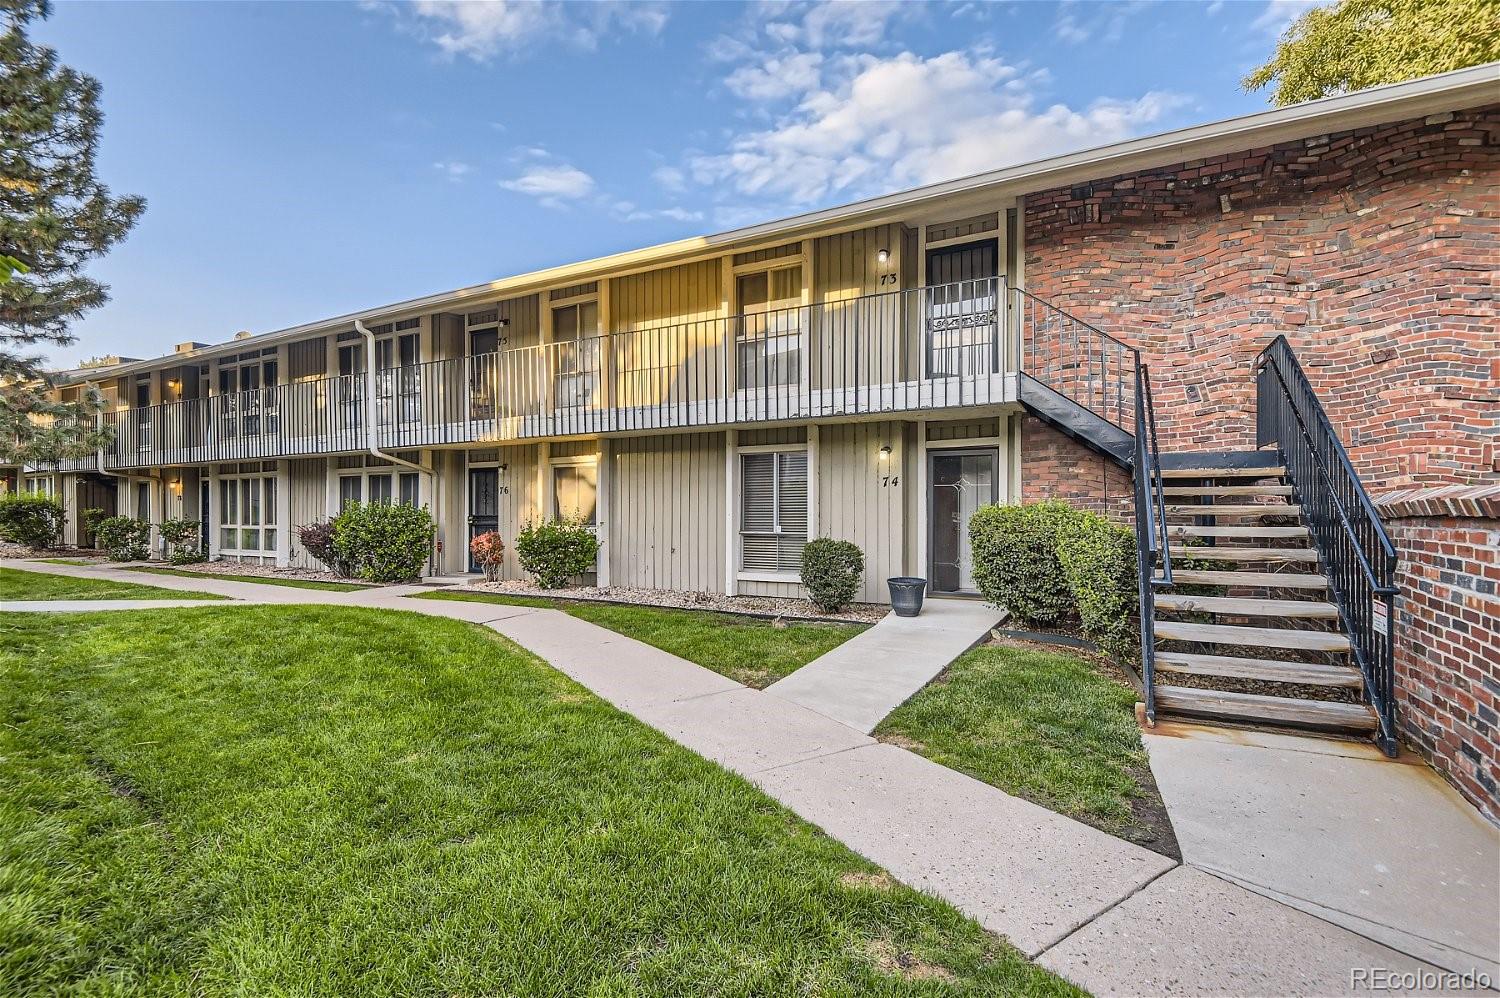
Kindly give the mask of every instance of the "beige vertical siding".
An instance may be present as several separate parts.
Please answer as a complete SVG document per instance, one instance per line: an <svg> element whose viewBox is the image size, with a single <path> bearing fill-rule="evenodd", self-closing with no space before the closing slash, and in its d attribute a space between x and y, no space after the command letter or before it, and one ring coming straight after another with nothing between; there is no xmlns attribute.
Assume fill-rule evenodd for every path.
<svg viewBox="0 0 1500 998"><path fill-rule="evenodd" d="M813 312L811 379L814 386L883 384L899 380L906 367L901 334L901 273L903 231L901 225L889 224L820 238L814 241L812 299L819 306ZM879 263L878 254L884 248L891 256L885 264ZM881 277L893 275L897 280L881 284Z"/></svg>
<svg viewBox="0 0 1500 998"><path fill-rule="evenodd" d="M820 536L851 541L860 547L865 557L864 581L859 600L872 602L887 601L885 579L906 573L906 494L915 484L906 474L907 435L901 422L824 425L820 430L818 448L818 520ZM882 461L879 452L882 445L892 446L892 456Z"/></svg>
<svg viewBox="0 0 1500 998"><path fill-rule="evenodd" d="M605 555L610 558L611 582L619 586L722 593L724 574L724 438L722 433L664 435L613 441L610 461L611 514Z"/></svg>
<svg viewBox="0 0 1500 998"><path fill-rule="evenodd" d="M540 323L539 300L538 295L530 295L519 298L503 301L498 304L499 318L506 321L507 325L501 332L501 336L505 341L502 345L502 350L537 345L540 341Z"/></svg>
<svg viewBox="0 0 1500 998"><path fill-rule="evenodd" d="M505 580L525 578L516 557L515 543L522 527L537 518L540 502L538 487L539 448L535 445L498 447L498 460L507 466L499 475L498 531L507 546L502 571ZM468 529L467 525L468 501L467 471L465 471L460 493L462 513L459 523L463 524L462 543L467 544Z"/></svg>
<svg viewBox="0 0 1500 998"><path fill-rule="evenodd" d="M808 438L807 428L803 426L791 426L740 430L738 436L738 445L745 446L782 444L804 444Z"/></svg>
<svg viewBox="0 0 1500 998"><path fill-rule="evenodd" d="M996 417L987 419L958 421L932 422L927 423L927 439L932 442L976 439L981 438L994 438L1000 434L1000 419Z"/></svg>
<svg viewBox="0 0 1500 998"><path fill-rule="evenodd" d="M290 509L290 523L285 526L291 531L291 565L304 568L322 568L320 564L304 551L298 539L298 528L327 518L327 483L326 460L320 458L288 461L290 481L280 486L289 489Z"/></svg>
<svg viewBox="0 0 1500 998"><path fill-rule="evenodd" d="M619 405L650 404L673 399L706 398L720 395L725 377L724 324L720 319L722 288L720 261L713 259L612 279L610 289L610 330L616 334L612 338L613 381Z"/></svg>
<svg viewBox="0 0 1500 998"><path fill-rule="evenodd" d="M287 375L290 380L299 381L324 377L327 372L327 349L325 336L291 343L287 349Z"/></svg>

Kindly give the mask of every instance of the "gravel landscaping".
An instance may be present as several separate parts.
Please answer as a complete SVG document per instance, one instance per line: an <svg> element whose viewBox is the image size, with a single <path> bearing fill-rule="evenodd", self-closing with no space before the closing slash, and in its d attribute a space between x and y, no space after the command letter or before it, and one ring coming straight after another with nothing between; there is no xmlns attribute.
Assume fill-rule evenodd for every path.
<svg viewBox="0 0 1500 998"><path fill-rule="evenodd" d="M455 591L486 593L511 596L648 606L735 613L774 618L871 623L881 620L889 611L889 607L881 604L853 604L839 614L821 614L806 599L676 592L618 587L574 587L546 590L526 581L504 581L494 583L476 582Z"/></svg>

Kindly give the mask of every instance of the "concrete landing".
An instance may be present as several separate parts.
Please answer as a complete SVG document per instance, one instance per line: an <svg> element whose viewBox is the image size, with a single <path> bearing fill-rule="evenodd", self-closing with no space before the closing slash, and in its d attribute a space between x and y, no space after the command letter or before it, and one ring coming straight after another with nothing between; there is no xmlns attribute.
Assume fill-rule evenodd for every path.
<svg viewBox="0 0 1500 998"><path fill-rule="evenodd" d="M1182 724L1165 724L1143 735L1152 769L1177 834L1185 862L1427 962L1456 972L1479 971L1500 982L1500 833L1430 769L1413 758L1407 762L1386 760L1372 745Z"/></svg>
<svg viewBox="0 0 1500 998"><path fill-rule="evenodd" d="M872 627L767 688L765 692L800 705L866 733L940 673L950 662L985 638L1004 613L974 600L939 599L927 601L918 617L900 617L890 613Z"/></svg>

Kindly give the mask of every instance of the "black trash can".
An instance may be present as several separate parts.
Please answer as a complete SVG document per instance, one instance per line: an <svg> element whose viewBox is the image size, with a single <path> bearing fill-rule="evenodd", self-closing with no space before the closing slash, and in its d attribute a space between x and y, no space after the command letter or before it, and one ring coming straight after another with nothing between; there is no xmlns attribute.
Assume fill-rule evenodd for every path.
<svg viewBox="0 0 1500 998"><path fill-rule="evenodd" d="M913 617L919 615L923 602L927 580L919 577L896 577L888 579L892 606L896 616Z"/></svg>

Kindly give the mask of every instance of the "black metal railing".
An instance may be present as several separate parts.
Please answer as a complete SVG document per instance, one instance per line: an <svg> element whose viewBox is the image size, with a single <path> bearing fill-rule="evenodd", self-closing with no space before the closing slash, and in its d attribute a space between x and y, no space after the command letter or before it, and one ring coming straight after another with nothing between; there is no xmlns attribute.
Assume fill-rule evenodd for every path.
<svg viewBox="0 0 1500 998"><path fill-rule="evenodd" d="M1339 438L1285 336L1278 336L1257 359L1257 446L1275 444L1317 550L1370 702L1380 722L1377 740L1385 752L1395 755L1396 743L1393 649L1396 557L1392 543Z"/></svg>
<svg viewBox="0 0 1500 998"><path fill-rule="evenodd" d="M116 433L104 455L105 467L122 468L279 458L362 450L370 443L367 425L373 407L377 445L402 449L519 439L951 408L1014 401L1004 379L1017 363L1004 281L995 278L836 299L798 306L649 327L382 369L374 377L375 406L367 406L368 378L363 374L319 378L102 414L101 421ZM87 457L62 470L91 470L99 459Z"/></svg>
<svg viewBox="0 0 1500 998"><path fill-rule="evenodd" d="M1141 363L1137 354L1135 377L1134 431L1135 453L1133 470L1137 551L1142 697L1148 723L1155 723L1155 641L1154 624L1155 588L1172 585L1172 570L1154 405L1148 367Z"/></svg>
<svg viewBox="0 0 1500 998"><path fill-rule="evenodd" d="M1014 289L1015 323L1020 332L1021 371L1037 381L1127 432L1135 426L1135 402L1138 397L1139 351L1107 333L1048 302L1021 289Z"/></svg>

